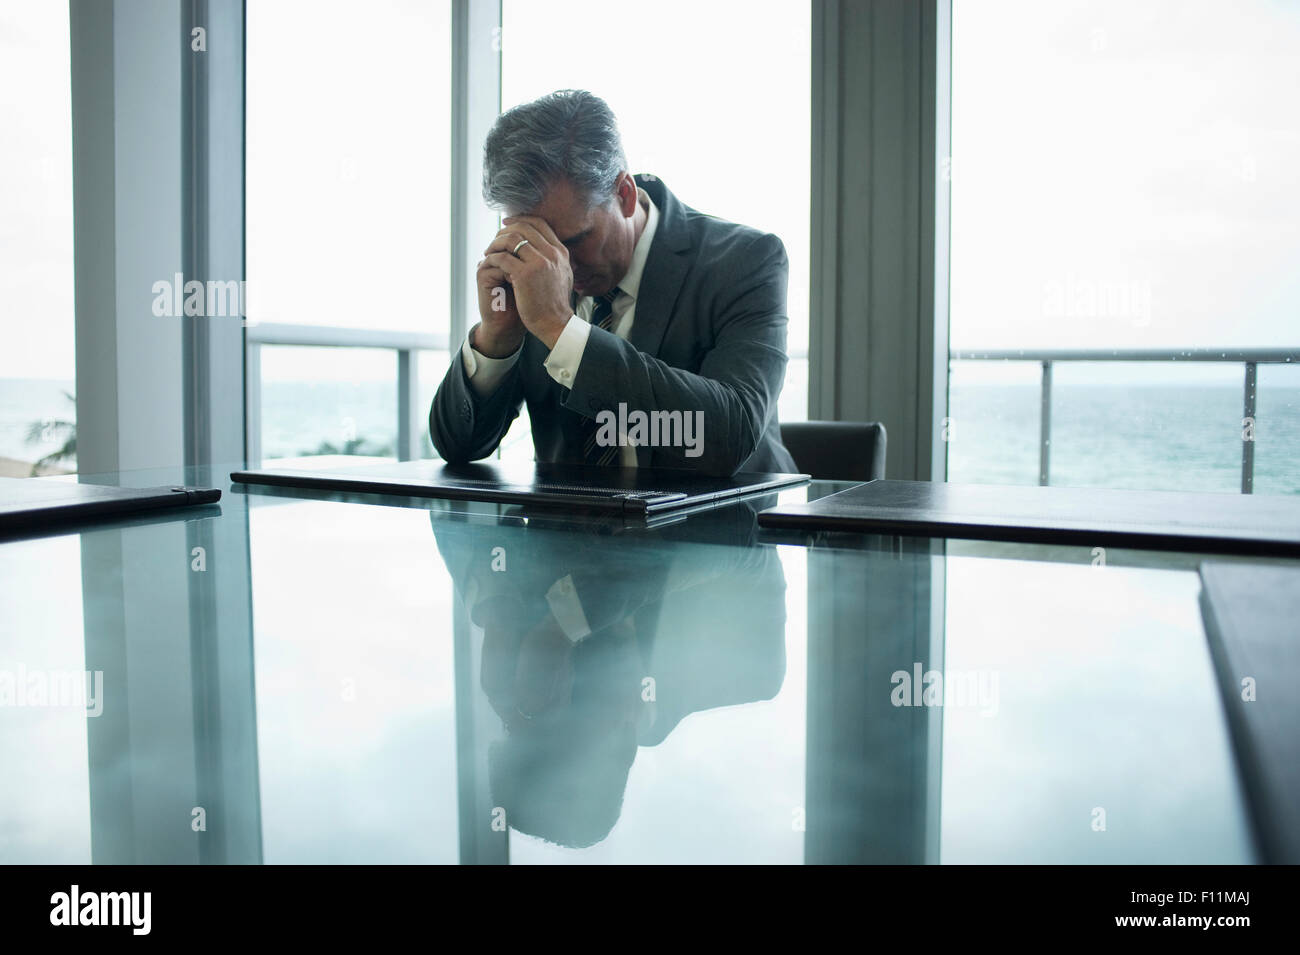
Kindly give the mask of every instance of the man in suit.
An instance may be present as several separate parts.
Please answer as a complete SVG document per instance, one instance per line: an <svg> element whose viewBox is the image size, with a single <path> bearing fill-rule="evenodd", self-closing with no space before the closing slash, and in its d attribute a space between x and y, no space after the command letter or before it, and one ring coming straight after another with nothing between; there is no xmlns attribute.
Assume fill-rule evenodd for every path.
<svg viewBox="0 0 1300 955"><path fill-rule="evenodd" d="M559 91L500 115L485 144L484 193L487 203L508 213L476 272L480 321L471 331L439 388L430 411L431 442L446 461L459 464L491 455L526 401L538 461L617 466L693 468L716 476L745 471L795 472L795 463L781 443L776 405L785 375L787 258L780 238L706 215L682 204L656 177L629 174L614 116L602 99L584 91Z"/></svg>

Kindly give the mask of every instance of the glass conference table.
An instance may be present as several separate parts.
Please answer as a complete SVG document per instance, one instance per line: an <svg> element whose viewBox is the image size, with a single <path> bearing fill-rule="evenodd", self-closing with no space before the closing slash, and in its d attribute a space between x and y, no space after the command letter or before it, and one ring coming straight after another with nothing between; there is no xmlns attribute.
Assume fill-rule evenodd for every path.
<svg viewBox="0 0 1300 955"><path fill-rule="evenodd" d="M1241 863L1255 861L1249 821L1198 608L1198 555L898 537L773 535L753 520L778 494L736 503L652 528L509 506L230 487L229 467L213 472L148 471L81 479L138 486L182 482L223 488L219 506L0 544L0 695L0 761L0 862L78 863L617 862ZM850 486L817 481L778 496L795 502Z"/></svg>

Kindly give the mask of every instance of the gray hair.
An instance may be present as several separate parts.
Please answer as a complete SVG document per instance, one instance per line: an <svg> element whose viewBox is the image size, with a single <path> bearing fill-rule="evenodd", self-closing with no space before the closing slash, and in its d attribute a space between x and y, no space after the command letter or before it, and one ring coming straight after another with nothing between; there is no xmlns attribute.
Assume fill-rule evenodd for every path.
<svg viewBox="0 0 1300 955"><path fill-rule="evenodd" d="M628 168L614 113L602 99L584 90L560 90L515 107L499 116L487 137L484 148L483 193L485 201L495 209L531 210L541 203L547 190L558 179L567 179L594 205L612 196L619 175Z"/></svg>

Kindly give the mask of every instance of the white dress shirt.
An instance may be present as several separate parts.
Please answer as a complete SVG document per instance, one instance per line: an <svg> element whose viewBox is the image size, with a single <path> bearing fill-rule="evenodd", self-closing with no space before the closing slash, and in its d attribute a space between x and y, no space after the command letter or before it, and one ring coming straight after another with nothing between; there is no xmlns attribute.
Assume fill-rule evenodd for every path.
<svg viewBox="0 0 1300 955"><path fill-rule="evenodd" d="M634 248L633 257L626 275L618 282L619 293L612 304L613 321L609 331L626 341L633 324L640 283L659 218L657 207L644 190L638 187L638 200L647 210L646 224ZM590 324L595 302L592 296L585 296L578 301L576 313L569 320L544 363L547 372L559 384L571 388L578 375L585 346L591 330ZM476 395L481 398L491 395L520 356L523 346L510 356L498 359L484 355L472 348L468 335L461 349L462 362L466 376ZM620 465L631 468L637 465L635 447L625 443L620 446Z"/></svg>

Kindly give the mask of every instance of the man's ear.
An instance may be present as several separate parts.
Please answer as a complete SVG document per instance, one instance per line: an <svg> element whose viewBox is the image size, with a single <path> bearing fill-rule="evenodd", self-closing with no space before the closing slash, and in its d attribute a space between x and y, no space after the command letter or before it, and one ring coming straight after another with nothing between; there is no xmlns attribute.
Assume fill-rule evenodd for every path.
<svg viewBox="0 0 1300 955"><path fill-rule="evenodd" d="M616 200L620 211L625 218L633 218L638 201L638 188L633 177L630 173L622 172L616 186Z"/></svg>

